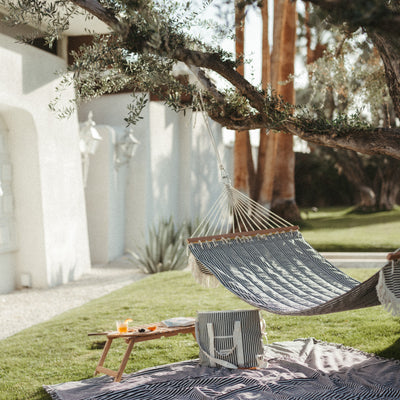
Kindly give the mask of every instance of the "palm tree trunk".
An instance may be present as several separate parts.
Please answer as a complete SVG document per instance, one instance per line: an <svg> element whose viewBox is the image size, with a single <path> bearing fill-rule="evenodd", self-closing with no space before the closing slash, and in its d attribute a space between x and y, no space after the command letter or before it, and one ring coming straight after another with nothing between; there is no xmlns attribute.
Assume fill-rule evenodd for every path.
<svg viewBox="0 0 400 400"><path fill-rule="evenodd" d="M277 133L277 156L275 162L275 174L272 206L273 210L286 219L292 222L298 221L301 217L295 201L295 188L294 177L295 157L293 149L293 136L282 133ZM289 0L285 0L285 4L283 33L281 45L280 68L279 76L287 81L294 72L294 62L296 50L296 24L297 20L296 3ZM295 95L293 81L291 79L288 83L279 86L278 91L285 101L295 103Z"/></svg>
<svg viewBox="0 0 400 400"><path fill-rule="evenodd" d="M283 28L285 7L284 6L285 0L274 0L273 38L273 47L271 55L269 55L269 43L263 41L263 66L262 83L264 89L270 82L272 89L276 89L280 78L279 74L280 70L279 65L280 61L282 36ZM264 163L261 167L263 175L262 183L260 185L260 192L258 200L260 203L269 206L272 204L275 170L275 165L277 146L277 139L276 134L271 134L267 135L262 130L260 133L260 147L265 153ZM265 31L268 31L268 10L263 9L263 39L268 33L264 31L264 27L266 27ZM268 59L264 58L267 56L266 51L268 51ZM264 5L267 8L268 4ZM259 169L261 164L259 163Z"/></svg>
<svg viewBox="0 0 400 400"><path fill-rule="evenodd" d="M269 205L272 198L272 185L273 181L269 179L268 184L264 184L265 178L265 170L267 166L267 154L269 158L273 157L274 152L268 151L273 148L273 135L267 135L266 129L264 128L259 131L260 133L257 169L254 192L255 192L254 199L264 205ZM262 35L262 89L267 90L270 82L271 70L271 59L269 41L269 23L268 0L264 0L261 10L263 26Z"/></svg>
<svg viewBox="0 0 400 400"><path fill-rule="evenodd" d="M250 186L254 176L254 167L252 158L249 131L236 131L235 135L234 152L234 187L245 193L250 194L251 190ZM237 0L235 2L235 14L236 36L236 44L235 42L236 56L237 61L244 56L244 35L245 13L245 8L243 1ZM237 67L237 71L244 75L244 65L242 61Z"/></svg>

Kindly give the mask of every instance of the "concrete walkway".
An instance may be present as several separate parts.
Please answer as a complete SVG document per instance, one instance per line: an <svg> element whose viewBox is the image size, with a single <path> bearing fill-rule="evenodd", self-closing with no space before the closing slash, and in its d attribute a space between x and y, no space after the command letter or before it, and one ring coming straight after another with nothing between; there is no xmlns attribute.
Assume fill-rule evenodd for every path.
<svg viewBox="0 0 400 400"><path fill-rule="evenodd" d="M8 294L0 294L0 340L12 335L22 330L39 323L47 320L70 309L80 306L92 300L112 292L144 277L147 276L126 259L122 258L114 262L104 265L94 265L89 273L82 276L79 280L63 285L48 289L27 289L17 290Z"/></svg>
<svg viewBox="0 0 400 400"><path fill-rule="evenodd" d="M380 268L384 266L387 262L386 257L387 253L383 252L323 252L322 255L327 259L334 265L339 268Z"/></svg>
<svg viewBox="0 0 400 400"><path fill-rule="evenodd" d="M70 309L83 305L89 301L100 297L147 276L126 259L122 258L107 265L94 265L90 273L76 281L47 290L29 289L18 290L8 294L0 294L0 340L36 324L47 320ZM379 268L384 266L386 253L323 253L321 254L339 268Z"/></svg>

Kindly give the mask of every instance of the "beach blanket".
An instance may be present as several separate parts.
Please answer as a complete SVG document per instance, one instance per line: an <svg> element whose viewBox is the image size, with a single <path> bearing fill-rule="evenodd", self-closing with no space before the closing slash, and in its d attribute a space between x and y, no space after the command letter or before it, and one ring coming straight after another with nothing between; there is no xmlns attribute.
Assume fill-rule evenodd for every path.
<svg viewBox="0 0 400 400"><path fill-rule="evenodd" d="M349 400L400 399L400 361L385 359L350 348L335 344L330 344L310 338L286 342L273 343L265 348L265 359L268 364L263 368L255 369L231 370L224 368L201 367L196 359L152 368L126 375L120 383L113 382L112 378L105 376L80 381L43 386L54 400L101 400L106 399L119 400L124 399L147 400L190 400L253 400L258 399L287 400L340 399Z"/></svg>

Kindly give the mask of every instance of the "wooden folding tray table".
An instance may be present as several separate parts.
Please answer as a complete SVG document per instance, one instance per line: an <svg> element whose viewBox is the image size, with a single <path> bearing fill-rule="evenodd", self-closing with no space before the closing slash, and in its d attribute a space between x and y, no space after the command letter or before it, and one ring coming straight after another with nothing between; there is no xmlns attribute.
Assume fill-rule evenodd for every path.
<svg viewBox="0 0 400 400"><path fill-rule="evenodd" d="M166 327L162 322L131 327L127 333L120 333L116 331L99 333L89 333L88 336L99 335L107 335L107 340L94 374L103 373L113 377L115 382L120 382L123 373L132 350L135 343L166 337L173 336L180 334L187 334L191 333L195 338L195 325L172 327ZM121 363L117 371L112 370L103 366L107 355L114 339L124 339L128 345ZM148 328L151 327L156 327L156 329L151 332ZM139 332L140 329L145 329L145 332Z"/></svg>

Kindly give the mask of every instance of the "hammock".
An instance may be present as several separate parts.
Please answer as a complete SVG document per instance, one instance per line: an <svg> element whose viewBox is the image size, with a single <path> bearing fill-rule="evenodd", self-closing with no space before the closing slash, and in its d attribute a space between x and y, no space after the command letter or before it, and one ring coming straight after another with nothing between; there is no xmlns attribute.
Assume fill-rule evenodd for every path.
<svg viewBox="0 0 400 400"><path fill-rule="evenodd" d="M386 310L394 315L400 315L400 249L389 255L390 262L377 273L361 284L333 265L307 243L302 236L298 228L234 188L224 167L205 113L201 93L200 100L203 116L216 157L224 189L221 194L204 219L188 240L189 260L194 277L201 284L209 287L216 286L220 283L233 293L248 303L256 307L273 313L285 315L316 315L356 309L382 304Z"/></svg>
<svg viewBox="0 0 400 400"><path fill-rule="evenodd" d="M231 186L226 174L222 174L226 181L222 193L208 214L188 241L188 247L191 253L189 260L193 273L197 281L206 286L215 286L220 283L233 293L253 306L273 313L287 315L316 315L356 309L382 304L386 310L400 316L400 261L392 260L377 273L363 283L358 282L333 265L305 241L298 228L262 206Z"/></svg>

